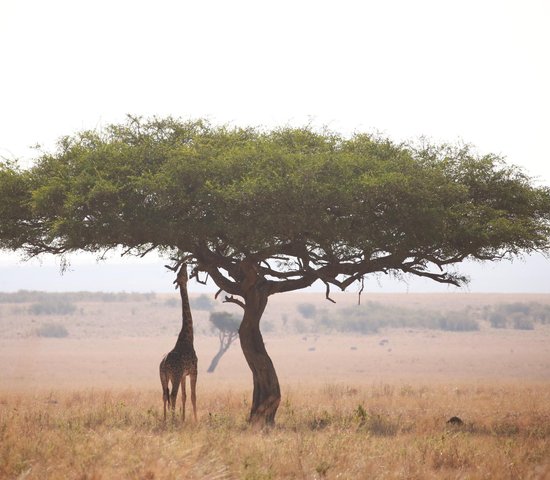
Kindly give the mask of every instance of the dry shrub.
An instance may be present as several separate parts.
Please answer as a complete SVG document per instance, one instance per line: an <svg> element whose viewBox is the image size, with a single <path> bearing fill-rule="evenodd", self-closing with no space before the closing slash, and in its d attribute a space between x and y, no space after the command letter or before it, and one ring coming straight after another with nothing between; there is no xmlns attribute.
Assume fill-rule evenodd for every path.
<svg viewBox="0 0 550 480"><path fill-rule="evenodd" d="M68 337L69 333L67 329L63 324L52 322L43 324L37 328L34 332L35 336L50 338L63 338Z"/></svg>

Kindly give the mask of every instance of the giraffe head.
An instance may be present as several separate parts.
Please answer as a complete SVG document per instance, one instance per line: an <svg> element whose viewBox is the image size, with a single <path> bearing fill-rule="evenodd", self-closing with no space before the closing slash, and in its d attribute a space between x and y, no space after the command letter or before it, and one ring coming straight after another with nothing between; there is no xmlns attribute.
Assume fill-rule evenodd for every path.
<svg viewBox="0 0 550 480"><path fill-rule="evenodd" d="M177 274L176 280L173 282L176 284L176 288L186 288L186 287L188 281L187 264L183 263L180 268Z"/></svg>

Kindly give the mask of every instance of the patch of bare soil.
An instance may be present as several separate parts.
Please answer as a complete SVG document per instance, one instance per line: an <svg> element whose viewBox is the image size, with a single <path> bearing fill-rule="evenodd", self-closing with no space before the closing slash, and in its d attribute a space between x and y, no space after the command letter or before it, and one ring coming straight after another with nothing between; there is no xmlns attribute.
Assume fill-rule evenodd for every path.
<svg viewBox="0 0 550 480"><path fill-rule="evenodd" d="M452 332L422 329L387 329L371 335L331 335L297 334L293 326L302 318L298 306L306 302L328 311L357 304L357 294L333 294L336 304L325 301L324 294L296 294L275 295L271 300L262 323L266 328L264 338L283 387L290 384L359 383L393 382L406 383L437 381L450 383L523 380L547 382L550 378L550 326L537 324L534 330L493 329L486 326L475 332ZM152 301L78 304L76 313L68 316L32 316L25 305L0 304L0 390L102 388L159 388L158 365L163 355L173 347L180 325L177 295L158 295ZM222 359L216 371L209 375L206 370L218 348L218 340L208 321L209 311L195 310L196 351L199 357L199 388L250 388L251 374L245 362L237 340ZM550 304L550 295L514 295L449 293L442 294L364 294L362 300L403 307L440 311L474 309L499 303L530 302ZM64 338L42 338L32 332L45 321L65 325L69 334ZM218 301L213 308L239 313L238 307Z"/></svg>
<svg viewBox="0 0 550 480"><path fill-rule="evenodd" d="M503 330L486 330L460 333L425 330L389 330L372 336L316 335L269 335L265 337L267 348L275 364L282 386L287 384L360 383L409 383L430 382L461 383L527 380L537 382L548 382L550 378L550 329L545 326L529 331ZM159 388L158 365L163 355L172 348L175 340L173 336L133 337L78 339L56 339L31 337L20 339L0 340L0 390L48 390L90 388ZM199 358L199 388L250 387L251 376L237 341L222 359L216 371L210 374L205 372L218 347L218 338L211 336L197 336L196 347Z"/></svg>

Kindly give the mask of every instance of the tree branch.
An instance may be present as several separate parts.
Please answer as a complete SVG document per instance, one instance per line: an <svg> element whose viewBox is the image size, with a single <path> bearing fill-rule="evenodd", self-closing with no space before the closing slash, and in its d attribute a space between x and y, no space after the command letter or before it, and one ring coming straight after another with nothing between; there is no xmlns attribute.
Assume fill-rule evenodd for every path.
<svg viewBox="0 0 550 480"><path fill-rule="evenodd" d="M42 242L36 242L29 247L25 249L26 253L28 254L29 258L33 258L44 253L48 253L56 255L61 254L69 253L72 249L66 246L58 247L50 246Z"/></svg>
<svg viewBox="0 0 550 480"><path fill-rule="evenodd" d="M429 272L420 271L413 268L404 268L401 270L405 273L410 273L417 276L429 278L439 283L450 284L459 287L466 283L466 277L455 277L450 274L446 272L440 274Z"/></svg>
<svg viewBox="0 0 550 480"><path fill-rule="evenodd" d="M225 296L224 302L222 303L234 303L240 306L243 310L245 309L245 305L242 301L235 298L234 297L233 295L229 296Z"/></svg>
<svg viewBox="0 0 550 480"><path fill-rule="evenodd" d="M199 276L199 271L198 267L195 267L193 270L191 275L190 278L195 278L198 284L207 285L207 283L209 276L208 272L207 272L205 280L201 280Z"/></svg>
<svg viewBox="0 0 550 480"><path fill-rule="evenodd" d="M272 280L268 281L269 287L269 295L297 290L311 286L315 281L318 277L315 270L309 269L308 271L304 272L303 276L299 278L295 279L290 279L279 281L274 281Z"/></svg>
<svg viewBox="0 0 550 480"><path fill-rule="evenodd" d="M324 282L326 286L326 299L333 303L337 303L334 300L330 298L330 284L328 282Z"/></svg>
<svg viewBox="0 0 550 480"><path fill-rule="evenodd" d="M361 295L364 289L364 277L365 276L361 277L361 287L358 293L358 305L362 304L361 303Z"/></svg>
<svg viewBox="0 0 550 480"><path fill-rule="evenodd" d="M142 258L146 256L149 253L155 249L156 249L158 245L154 244L153 245L140 254L140 258Z"/></svg>
<svg viewBox="0 0 550 480"><path fill-rule="evenodd" d="M232 295L241 295L241 291L240 287L237 283L232 281L227 278L220 272L216 266L210 265L205 265L207 266L202 266L201 270L206 271L210 276L219 288L228 293Z"/></svg>
<svg viewBox="0 0 550 480"><path fill-rule="evenodd" d="M232 269L233 265L225 257L213 252L204 243L197 246L197 268L209 274L218 287L220 289L232 295L242 295L241 289L237 282L232 281L223 275L219 270L219 268Z"/></svg>
<svg viewBox="0 0 550 480"><path fill-rule="evenodd" d="M259 266L259 270L261 271L262 275L269 275L269 276L281 279L289 279L292 277L301 277L308 271L305 269L292 270L284 271L274 270L273 268L269 267L270 268Z"/></svg>

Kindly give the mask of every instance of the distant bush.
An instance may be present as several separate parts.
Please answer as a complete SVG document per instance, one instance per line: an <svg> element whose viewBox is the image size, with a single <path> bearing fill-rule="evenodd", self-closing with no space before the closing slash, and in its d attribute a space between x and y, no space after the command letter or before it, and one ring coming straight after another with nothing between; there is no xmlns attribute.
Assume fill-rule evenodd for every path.
<svg viewBox="0 0 550 480"><path fill-rule="evenodd" d="M207 311L211 311L215 306L215 302L210 296L203 294L199 295L201 296L195 297L190 299L190 305L192 309Z"/></svg>
<svg viewBox="0 0 550 480"><path fill-rule="evenodd" d="M150 301L156 299L156 294L153 292L146 293L124 292L78 292L76 298L72 301L109 302L127 302Z"/></svg>
<svg viewBox="0 0 550 480"><path fill-rule="evenodd" d="M308 333L310 330L306 324L302 319L298 319L294 320L294 328L297 333Z"/></svg>
<svg viewBox="0 0 550 480"><path fill-rule="evenodd" d="M500 312L491 312L487 317L490 323L491 327L496 328L506 328L507 324L507 318Z"/></svg>
<svg viewBox="0 0 550 480"><path fill-rule="evenodd" d="M510 315L518 313L526 315L530 314L533 308L533 304L522 303L516 302L517 303L506 304L502 304L496 307L499 311L505 314Z"/></svg>
<svg viewBox="0 0 550 480"><path fill-rule="evenodd" d="M212 312L209 319L213 326L217 329L221 331L230 333L238 331L241 323L242 318L237 315L227 312Z"/></svg>
<svg viewBox="0 0 550 480"><path fill-rule="evenodd" d="M533 330L534 328L534 323L532 319L524 315L520 314L516 314L512 319L513 328L519 330Z"/></svg>
<svg viewBox="0 0 550 480"><path fill-rule="evenodd" d="M509 304L501 304L488 308L485 312L485 317L493 328L511 328L523 330L533 330L536 324L550 324L550 306L540 304L535 302L525 303L516 302Z"/></svg>
<svg viewBox="0 0 550 480"><path fill-rule="evenodd" d="M48 300L35 303L29 306L29 313L36 315L67 315L71 314L75 312L77 308L74 304L66 301L53 299Z"/></svg>
<svg viewBox="0 0 550 480"><path fill-rule="evenodd" d="M152 292L148 293L107 292L49 292L21 290L17 292L0 292L0 303L35 303L61 299L70 302L117 302L140 301L149 301L155 298L156 294Z"/></svg>
<svg viewBox="0 0 550 480"><path fill-rule="evenodd" d="M178 299L174 298L169 298L164 301L164 305L168 307L173 308L178 307L181 303Z"/></svg>
<svg viewBox="0 0 550 480"><path fill-rule="evenodd" d="M346 316L338 319L336 325L337 330L343 332L357 333L366 334L378 332L381 326L379 319L356 316ZM321 323L329 327L330 325L328 317L324 317Z"/></svg>
<svg viewBox="0 0 550 480"><path fill-rule="evenodd" d="M275 331L275 327L274 323L268 320L263 320L261 324L261 328L263 333L271 333Z"/></svg>
<svg viewBox="0 0 550 480"><path fill-rule="evenodd" d="M311 319L312 318L316 316L317 312L316 306L314 304L308 303L302 303L297 306L297 308L298 312L305 318Z"/></svg>
<svg viewBox="0 0 550 480"><path fill-rule="evenodd" d="M68 332L65 326L61 324L57 323L47 323L42 325L36 329L35 334L40 337L57 338L63 338L68 336Z"/></svg>
<svg viewBox="0 0 550 480"><path fill-rule="evenodd" d="M370 334L378 332L382 328L420 328L437 329L451 331L472 331L479 330L479 324L477 320L472 318L468 312L449 312L444 314L439 312L409 309L384 305L374 302L368 302L366 305L342 309L329 314L325 312L315 320L314 329L318 331L332 331L363 334Z"/></svg>
<svg viewBox="0 0 550 480"><path fill-rule="evenodd" d="M447 331L455 331L459 332L464 331L476 331L480 329L479 324L477 320L462 316L461 314L451 314L443 317L439 321L439 329Z"/></svg>

